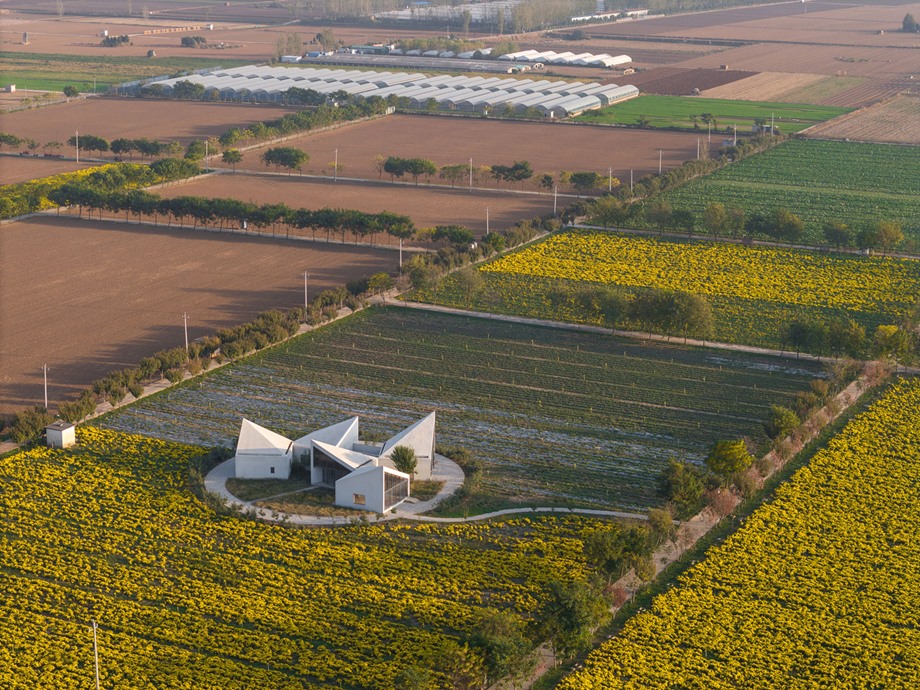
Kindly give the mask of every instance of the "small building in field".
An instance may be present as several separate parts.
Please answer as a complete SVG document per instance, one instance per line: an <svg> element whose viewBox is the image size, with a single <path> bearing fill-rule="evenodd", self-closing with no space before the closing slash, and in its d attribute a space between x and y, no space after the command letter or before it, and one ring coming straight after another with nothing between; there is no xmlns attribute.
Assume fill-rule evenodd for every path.
<svg viewBox="0 0 920 690"><path fill-rule="evenodd" d="M57 421L45 427L47 446L54 448L67 448L76 444L75 431L75 425L71 423L63 421Z"/></svg>

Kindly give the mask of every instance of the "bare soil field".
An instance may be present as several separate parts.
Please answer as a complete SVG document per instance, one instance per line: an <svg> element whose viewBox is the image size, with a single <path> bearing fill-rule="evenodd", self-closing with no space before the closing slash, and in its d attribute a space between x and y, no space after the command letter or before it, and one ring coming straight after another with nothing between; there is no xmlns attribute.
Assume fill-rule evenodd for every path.
<svg viewBox="0 0 920 690"><path fill-rule="evenodd" d="M72 160L63 160L33 156L3 155L0 159L0 184L4 185L27 181L64 172L68 172L95 165L92 163L78 163Z"/></svg>
<svg viewBox="0 0 920 690"><path fill-rule="evenodd" d="M848 107L858 107L883 99L917 85L910 76L920 74L920 51L897 48L850 47L825 45L760 44L735 48L718 54L703 56L681 63L681 67L716 68L720 64L728 64L732 69L792 73L799 74L806 65L810 73L832 76L863 77L866 81L823 100L821 104Z"/></svg>
<svg viewBox="0 0 920 690"><path fill-rule="evenodd" d="M825 75L802 73L790 73L762 72L747 78L705 90L701 95L707 98L715 98L739 100L793 102L783 98L787 93L829 78Z"/></svg>
<svg viewBox="0 0 920 690"><path fill-rule="evenodd" d="M53 407L111 369L136 365L139 359L160 349L183 345L183 311L189 314L189 338L195 338L246 321L265 309L303 304L303 270L310 270L310 292L345 284L350 279L397 267L395 251L306 242L290 242L252 237L50 217L41 217L4 226L0 232L0 254L3 258L0 287L0 415L42 402L42 364L49 366L49 399ZM42 271L35 271L36 259L44 255Z"/></svg>
<svg viewBox="0 0 920 690"><path fill-rule="evenodd" d="M703 92L703 97L743 100L814 104L819 105L850 105L837 101L854 99L859 100L855 93L869 81L869 77L837 76L773 72L762 72L757 75ZM874 87L870 92L875 93Z"/></svg>
<svg viewBox="0 0 920 690"><path fill-rule="evenodd" d="M693 29L705 29L711 27L733 26L741 23L800 14L804 11L800 3L786 2L777 4L762 5L686 14L671 15L634 21L591 26L587 32L592 36L609 35L650 36L686 35ZM840 4L820 2L808 2L808 14L839 8Z"/></svg>
<svg viewBox="0 0 920 690"><path fill-rule="evenodd" d="M692 95L695 88L701 91L736 82L754 76L757 72L734 70L724 70L708 68L687 69L682 67L670 66L636 73L610 80L618 84L631 84L636 86L644 93L663 95Z"/></svg>
<svg viewBox="0 0 920 690"><path fill-rule="evenodd" d="M302 171L307 174L326 174L330 176L337 149L341 176L374 179L382 177L375 167L375 155L430 158L436 165L468 164L471 157L475 167L529 160L536 176L553 171L594 171L605 175L611 166L614 175L628 178L629 170L633 168L635 177L657 170L661 149L663 169L672 168L696 156L697 139L695 135L676 132L655 132L631 129L546 122L521 122L437 116L397 115L287 141L285 145L298 146L312 157ZM245 152L242 167L246 169L265 169L260 162L258 149Z"/></svg>
<svg viewBox="0 0 920 690"><path fill-rule="evenodd" d="M854 141L893 143L920 144L920 96L900 96L888 101L864 108L826 123L821 124L809 130L806 135L811 138L836 139L848 139ZM920 161L920 151L917 159Z"/></svg>
<svg viewBox="0 0 920 690"><path fill-rule="evenodd" d="M303 50L309 50L312 38L326 27L322 25L288 25L278 22L265 26L218 18L204 19L204 13L198 12L199 20L191 13L188 19L170 19L156 13L145 23L142 18L112 17L78 17L66 16L63 22L54 17L21 13L5 15L0 30L0 49L13 52L58 53L81 56L144 57L151 48L160 59L166 57L187 57L238 60L266 61L273 57L278 39L292 33L298 34L304 43ZM335 37L350 43L364 43L390 40L408 36L443 35L439 32L334 26ZM112 35L129 35L130 45L108 48L100 46L101 34L105 29ZM207 45L199 48L185 48L181 46L181 38L188 35L199 35L207 39ZM165 29L178 29L188 27L188 31L148 33ZM22 32L29 32L29 45L22 44ZM214 25L213 31L205 28L209 23Z"/></svg>
<svg viewBox="0 0 920 690"><path fill-rule="evenodd" d="M812 44L835 44L841 46L903 47L910 48L920 47L920 35L900 33L901 22L906 12L920 13L920 4L916 3L896 6L841 6L813 3L823 9L815 10L812 2L805 4L789 4L795 11L786 15L722 25L715 25L687 30L675 29L658 35L685 38L698 38Z"/></svg>
<svg viewBox="0 0 920 690"><path fill-rule="evenodd" d="M130 98L90 98L33 110L3 114L3 130L24 138L32 138L42 143L53 140L65 142L76 132L104 137L109 140L120 137L135 138L144 137L163 140L177 140L187 144L190 140L219 135L232 126L244 126L260 121L278 118L290 110L284 108L258 105L171 101Z"/></svg>
<svg viewBox="0 0 920 690"><path fill-rule="evenodd" d="M417 227L454 224L466 226L479 233L485 233L487 210L491 229L495 230L507 227L522 219L552 213L553 195L521 194L420 186L381 182L319 181L292 175L251 175L230 173L214 175L158 190L159 195L170 198L177 196L229 197L257 203L284 203L295 208L303 207L312 209L326 207L354 209L371 213L387 211L411 216ZM567 201L559 199L560 209ZM383 242L387 239L382 235L379 240Z"/></svg>

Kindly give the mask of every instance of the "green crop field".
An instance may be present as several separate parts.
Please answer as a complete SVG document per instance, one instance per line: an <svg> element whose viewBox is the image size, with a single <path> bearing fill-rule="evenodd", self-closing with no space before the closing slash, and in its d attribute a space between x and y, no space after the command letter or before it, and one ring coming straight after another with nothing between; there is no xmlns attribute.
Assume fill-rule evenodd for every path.
<svg viewBox="0 0 920 690"><path fill-rule="evenodd" d="M748 247L723 242L658 239L593 231L561 232L521 250L486 263L472 277L467 272L451 275L433 288L415 294L417 299L455 307L609 326L593 303L578 299L579 287L619 286L631 291L653 288L701 294L710 303L714 324L712 340L780 348L782 330L794 320L807 317L828 323L850 318L863 326L870 335L881 323L897 324L920 296L920 260L830 253L759 246ZM619 328L636 329L628 320L616 324Z"/></svg>
<svg viewBox="0 0 920 690"><path fill-rule="evenodd" d="M117 56L118 48L112 48L113 55L94 57L55 54L0 52L0 67L3 73L3 84L14 83L21 89L62 91L65 86L72 85L83 91L91 91L95 76L97 91L101 92L111 86L139 79L172 74L217 66L232 67L250 63L246 61L200 58L154 58Z"/></svg>
<svg viewBox="0 0 920 690"><path fill-rule="evenodd" d="M544 328L395 308L361 313L178 388L140 402L104 419L105 427L207 445L234 440L242 416L293 437L359 413L364 429L388 434L437 409L439 442L466 446L485 463L481 503L474 509L553 504L643 510L659 503L655 479L671 456L699 462L716 439L746 435L763 440L761 425L772 403L787 403L821 371L817 365L668 345L652 346L602 335Z"/></svg>
<svg viewBox="0 0 920 690"><path fill-rule="evenodd" d="M643 95L619 104L585 113L577 117L576 121L599 124L639 125L643 120L651 128L677 128L695 130L706 134L708 125L701 116L708 114L714 118L714 135L720 139L727 133L733 133L732 127L737 127L740 133L750 132L757 118L762 118L768 126L771 121L782 134L795 133L818 123L837 117L853 109L817 105L713 99L679 96Z"/></svg>
<svg viewBox="0 0 920 690"><path fill-rule="evenodd" d="M842 221L857 230L864 225L880 220L900 222L906 236L916 242L920 241L920 149L911 146L807 140L793 140L732 165L664 194L663 198L675 208L691 210L700 222L706 205L714 201L743 208L749 214L784 207L798 215L805 224L807 242L822 243L821 228L826 220Z"/></svg>
<svg viewBox="0 0 920 690"><path fill-rule="evenodd" d="M93 620L98 623L100 681L103 688L195 688L303 690L326 688L394 689L398 673L414 667L427 670L442 688L454 659L472 663L481 656L462 647L481 615L499 610L527 620L537 612L549 580L583 581L589 576L583 553L583 537L610 524L602 520L572 516L528 517L471 524L443 525L389 524L303 531L213 512L188 490L188 463L204 449L81 426L78 447L64 452L41 447L0 457L0 683L2 688L93 688Z"/></svg>

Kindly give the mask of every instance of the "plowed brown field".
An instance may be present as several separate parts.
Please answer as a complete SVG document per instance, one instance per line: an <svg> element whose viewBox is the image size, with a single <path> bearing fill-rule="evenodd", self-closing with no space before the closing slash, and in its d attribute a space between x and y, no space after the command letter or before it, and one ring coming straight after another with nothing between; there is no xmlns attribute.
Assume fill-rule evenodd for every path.
<svg viewBox="0 0 920 690"><path fill-rule="evenodd" d="M676 132L655 132L608 127L461 118L397 115L288 141L284 145L296 145L312 156L303 173L330 175L336 148L342 176L376 179L379 174L373 163L376 155L428 158L438 165L465 164L472 158L474 166L487 166L529 160L536 174L557 171L594 171L605 175L611 166L614 176L627 177L632 168L636 177L657 170L660 150L664 169L674 167L696 156L697 139L695 135ZM242 168L263 169L257 149L245 153ZM529 188L537 189L536 182L531 182Z"/></svg>
<svg viewBox="0 0 920 690"><path fill-rule="evenodd" d="M312 209L324 207L347 208L372 213L387 211L410 216L418 227L453 224L463 225L481 233L485 231L487 208L492 230L505 228L524 218L529 218L553 212L552 195L516 194L438 187L434 188L401 184L318 181L296 176L274 175L247 175L238 173L214 175L158 190L163 197L187 195L209 197L229 197L257 203L284 203L295 208L303 207ZM560 199L560 207L569 201Z"/></svg>
<svg viewBox="0 0 920 690"><path fill-rule="evenodd" d="M267 308L296 306L303 303L303 270L310 270L310 292L345 284L348 280L382 270L394 270L398 259L395 251L307 242L288 242L242 236L50 217L41 217L4 226L0 236L0 254L3 258L0 286L0 415L42 402L42 364L49 365L49 398L52 407L114 368L136 365L139 359L160 349L183 345L183 312L188 312L190 339L246 321ZM35 270L40 256L43 268Z"/></svg>
<svg viewBox="0 0 920 690"><path fill-rule="evenodd" d="M631 84L636 86L644 93L663 95L692 95L694 89L705 90L736 82L754 76L756 72L733 70L724 70L704 68L690 69L672 66L660 68L612 79L616 84Z"/></svg>
<svg viewBox="0 0 920 690"><path fill-rule="evenodd" d="M83 134L92 134L111 140L119 137L187 141L219 135L232 126L247 125L280 117L289 109L254 105L149 100L132 98L91 98L33 110L10 113L3 116L3 130L24 138L32 138L42 143L53 140L65 142L77 131Z"/></svg>
<svg viewBox="0 0 920 690"><path fill-rule="evenodd" d="M806 135L812 138L847 139L855 141L920 144L920 97L912 96L901 96L890 101L865 108L812 128ZM918 151L918 161L920 161L920 151Z"/></svg>

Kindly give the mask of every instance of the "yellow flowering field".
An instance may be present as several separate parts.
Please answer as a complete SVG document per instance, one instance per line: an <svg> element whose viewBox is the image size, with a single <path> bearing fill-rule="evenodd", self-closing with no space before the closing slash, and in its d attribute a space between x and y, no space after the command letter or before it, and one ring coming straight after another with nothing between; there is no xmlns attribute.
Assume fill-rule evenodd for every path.
<svg viewBox="0 0 920 690"><path fill-rule="evenodd" d="M780 490L775 501L758 509L741 529L683 576L677 586L654 600L652 608L629 621L621 633L590 655L584 669L569 676L558 687L562 690L608 690L616 688L920 688L920 500L920 379L896 382L886 395L857 417Z"/></svg>
<svg viewBox="0 0 920 690"><path fill-rule="evenodd" d="M81 428L78 448L66 451L39 448L0 458L0 688L79 688L93 685L91 619L98 620L102 688L220 688L224 689L349 687L391 690L397 672L410 666L433 668L471 628L477 614L490 607L530 616L548 579L585 577L581 537L603 523L578 517L528 518L464 525L367 525L328 530L298 530L212 513L187 490L187 464L202 448L92 428Z"/></svg>
<svg viewBox="0 0 920 690"><path fill-rule="evenodd" d="M794 319L807 318L826 322L853 318L870 332L881 323L896 323L920 293L920 261L880 256L848 255L703 241L672 241L588 231L558 233L523 250L500 258L481 266L482 287L472 294L453 276L417 298L454 306L589 323L601 323L600 315L551 300L554 289L577 290L578 285L616 285L628 290L651 288L678 290L703 295L712 306L715 340L778 347L782 330Z"/></svg>
<svg viewBox="0 0 920 690"><path fill-rule="evenodd" d="M685 291L712 297L726 297L807 306L833 307L859 312L879 312L913 302L920 293L920 261L877 256L855 256L753 246L749 247L719 242L675 242L643 237L586 232L572 232L554 235L543 242L485 265L483 271L511 273L638 287L652 287Z"/></svg>

